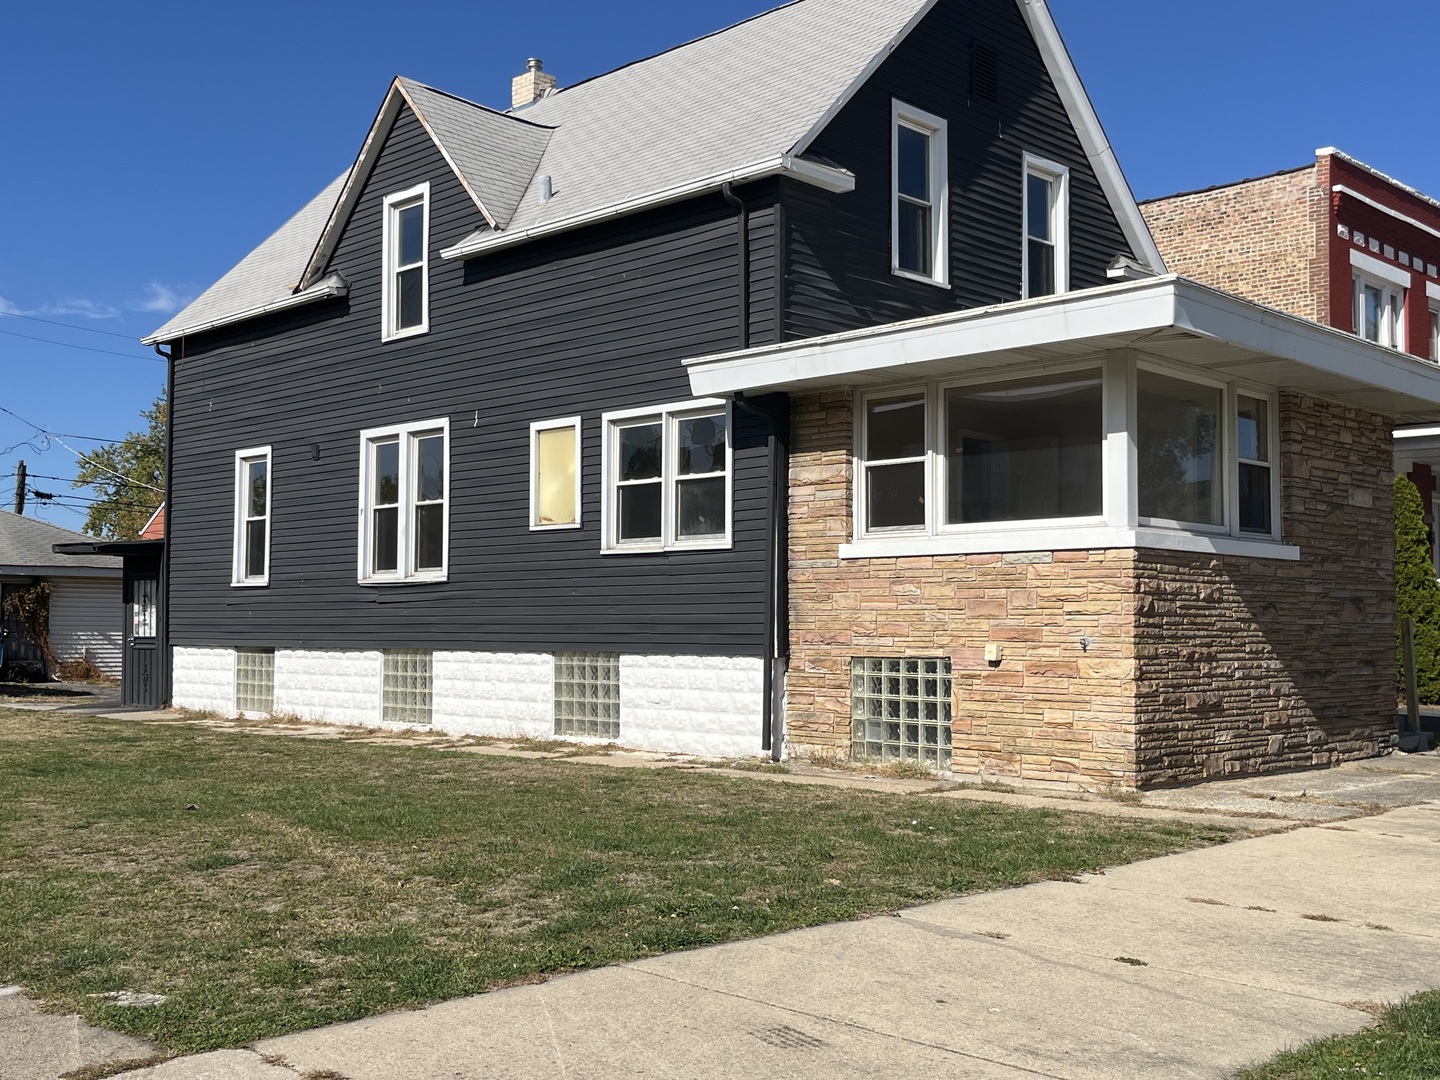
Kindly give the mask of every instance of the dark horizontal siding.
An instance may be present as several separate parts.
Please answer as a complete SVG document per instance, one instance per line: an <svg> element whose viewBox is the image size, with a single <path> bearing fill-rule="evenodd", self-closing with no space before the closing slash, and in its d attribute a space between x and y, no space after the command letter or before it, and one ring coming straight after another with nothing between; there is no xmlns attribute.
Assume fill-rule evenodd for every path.
<svg viewBox="0 0 1440 1080"><path fill-rule="evenodd" d="M171 632L173 644L339 648L422 647L485 650L581 650L759 655L764 647L766 434L759 422L736 410L734 549L667 555L600 555L600 414L609 410L689 400L683 357L734 348L740 340L736 211L718 195L460 264L437 255L480 223L478 212L408 110L390 134L331 263L352 284L348 298L260 320L185 343L175 385ZM450 579L444 584L374 587L357 585L359 431L442 416L451 421ZM380 342L382 197L427 179L431 182L431 332L402 342ZM583 529L536 534L528 530L529 423L570 414L583 416ZM237 448L273 446L273 515L270 586L262 589L230 588L233 456ZM751 209L750 330L756 344L776 338L774 183L741 190Z"/></svg>
<svg viewBox="0 0 1440 1080"><path fill-rule="evenodd" d="M1027 152L1070 167L1071 285L1076 289L1106 284L1106 269L1117 254L1132 254L1079 142L1015 0L974 0L937 5L821 134L810 153L855 171L856 191L839 196L787 182L784 198L787 260L786 336L800 338L914 317L1017 300L1021 294L1023 156ZM948 120L952 290L894 277L890 271L891 101L896 98ZM969 58L974 40L992 47L998 55L999 101L969 100Z"/></svg>

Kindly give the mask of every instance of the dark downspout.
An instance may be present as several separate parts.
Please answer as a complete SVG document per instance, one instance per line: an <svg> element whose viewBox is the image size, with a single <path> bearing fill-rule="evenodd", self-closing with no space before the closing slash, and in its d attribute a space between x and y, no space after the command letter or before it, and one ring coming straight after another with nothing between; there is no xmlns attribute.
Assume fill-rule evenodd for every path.
<svg viewBox="0 0 1440 1080"><path fill-rule="evenodd" d="M734 193L732 184L726 181L721 190L725 199L738 210L738 224L737 229L739 281L738 289L739 327L739 348L743 350L749 347L749 290L750 268L748 228L748 206Z"/></svg>
<svg viewBox="0 0 1440 1080"><path fill-rule="evenodd" d="M164 543L161 556L161 589L163 600L159 612L157 649L162 670L162 704L168 706L173 700L172 669L168 635L168 621L170 593L170 525L173 513L171 485L174 423L173 410L173 387L175 371L174 349L167 354L158 343L153 350L167 362L166 401L166 436L164 470Z"/></svg>

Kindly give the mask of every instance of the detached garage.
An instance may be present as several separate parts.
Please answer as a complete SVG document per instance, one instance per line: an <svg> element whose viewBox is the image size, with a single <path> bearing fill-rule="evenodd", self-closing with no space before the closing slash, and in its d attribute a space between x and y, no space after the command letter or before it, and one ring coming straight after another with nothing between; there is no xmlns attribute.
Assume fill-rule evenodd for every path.
<svg viewBox="0 0 1440 1080"><path fill-rule="evenodd" d="M123 562L115 556L57 554L54 545L94 542L94 538L40 521L0 510L0 600L44 581L50 585L48 625L50 646L54 661L60 664L88 659L107 676L121 676L124 608L122 587ZM43 648L20 619L0 616L3 620L6 666L21 665L51 673Z"/></svg>

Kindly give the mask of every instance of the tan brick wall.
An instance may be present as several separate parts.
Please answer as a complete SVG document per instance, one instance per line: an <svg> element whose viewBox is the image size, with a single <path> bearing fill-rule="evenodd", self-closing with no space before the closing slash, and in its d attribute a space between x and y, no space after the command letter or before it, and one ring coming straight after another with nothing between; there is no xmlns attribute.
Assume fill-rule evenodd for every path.
<svg viewBox="0 0 1440 1080"><path fill-rule="evenodd" d="M848 754L850 738L850 662L852 657L950 657L954 676L954 770L960 772L1079 782L1091 785L1135 783L1133 709L1134 553L1121 551L840 560L837 549L850 537L852 415L851 396L847 393L793 398L790 517L790 581L791 662L787 679L787 726L792 750L831 748ZM1005 658L993 668L985 661L985 646L1000 644Z"/></svg>
<svg viewBox="0 0 1440 1080"><path fill-rule="evenodd" d="M1329 764L1374 755L1389 746L1395 726L1393 501L1390 483L1391 425L1386 417L1286 393L1281 402L1285 534L1303 552L1299 563L1141 551L1135 570L1140 597L1137 620L1139 767L1146 784L1185 782L1209 777Z"/></svg>
<svg viewBox="0 0 1440 1080"><path fill-rule="evenodd" d="M1301 170L1145 203L1140 207L1170 271L1222 290L1317 321L1324 321L1328 313L1328 211L1325 189L1314 165Z"/></svg>
<svg viewBox="0 0 1440 1080"><path fill-rule="evenodd" d="M954 770L960 772L1099 785L1145 786L1369 756L1388 745L1394 710L1393 622L1389 429L1384 418L1290 394L1283 395L1281 421L1287 539L1305 552L1300 563L1120 550L842 561L838 555L851 527L853 418L850 393L794 397L790 503L790 666L787 681L787 729L792 752L824 748L849 753L851 657L949 656L954 674ZM1001 644L1004 660L995 668L985 662L985 645Z"/></svg>

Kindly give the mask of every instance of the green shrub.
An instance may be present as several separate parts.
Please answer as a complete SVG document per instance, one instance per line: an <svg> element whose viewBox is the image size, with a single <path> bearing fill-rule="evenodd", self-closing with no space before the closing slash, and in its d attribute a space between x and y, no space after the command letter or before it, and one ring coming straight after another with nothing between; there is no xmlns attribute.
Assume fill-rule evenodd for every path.
<svg viewBox="0 0 1440 1080"><path fill-rule="evenodd" d="M1407 477L1400 476L1395 479L1396 562L1397 672L1402 693L1404 685L1403 652L1403 618L1409 616L1414 620L1415 648L1419 698L1424 703L1440 703L1440 587L1432 560L1429 532L1425 524L1423 506L1418 489Z"/></svg>

